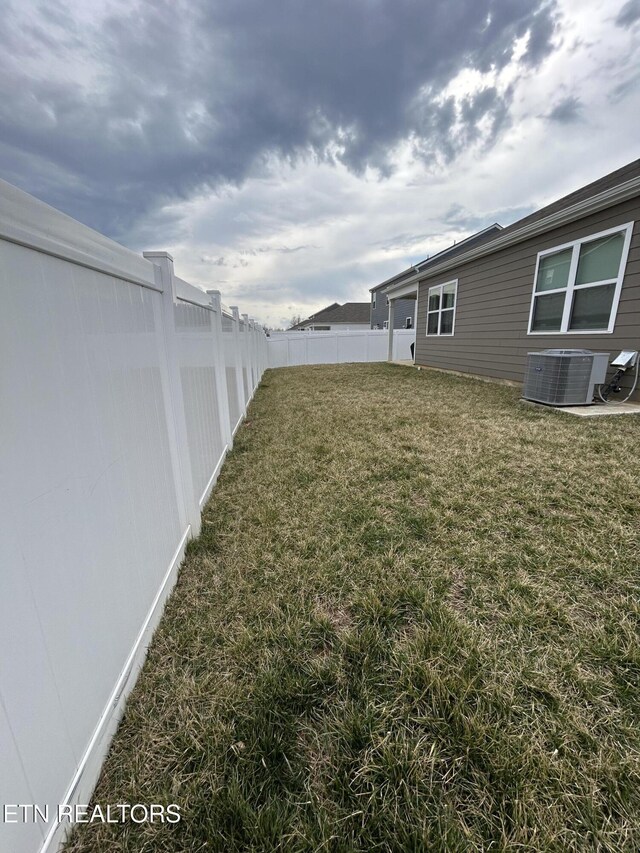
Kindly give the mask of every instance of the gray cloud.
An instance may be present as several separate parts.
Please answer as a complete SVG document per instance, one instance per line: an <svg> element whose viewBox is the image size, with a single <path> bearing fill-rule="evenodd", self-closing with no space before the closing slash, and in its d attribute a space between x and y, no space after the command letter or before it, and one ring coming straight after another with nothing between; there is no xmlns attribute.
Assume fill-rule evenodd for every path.
<svg viewBox="0 0 640 853"><path fill-rule="evenodd" d="M528 48L520 61L524 69L534 67L552 50L556 5L544 0L456 0L432 5L408 0L328 0L315 4L284 0L138 1L90 24L72 20L62 2L48 4L29 17L18 3L4 13L4 49L0 62L0 171L10 180L108 234L129 241L141 216L153 216L164 204L259 175L265 157L275 155L295 163L301 156L341 162L356 174L371 166L388 175L390 149L401 140L412 140L417 153L430 162L452 159L462 148L478 138L480 121L489 126L488 145L507 123L511 95L489 88L459 103L438 98L444 87L464 67L499 70L512 60L514 41L529 33Z"/></svg>
<svg viewBox="0 0 640 853"><path fill-rule="evenodd" d="M443 222L450 226L459 230L465 237L497 223L505 227L515 221L533 212L534 206L522 206L515 208L509 208L490 211L486 214L481 216L470 212L463 206L459 204L452 204L443 217Z"/></svg>
<svg viewBox="0 0 640 853"><path fill-rule="evenodd" d="M612 103L618 103L637 88L640 81L640 73L636 72L627 77L627 78L613 88L609 94L609 98Z"/></svg>
<svg viewBox="0 0 640 853"><path fill-rule="evenodd" d="M640 19L640 0L628 0L620 10L617 15L615 21L618 26L626 28L631 26Z"/></svg>
<svg viewBox="0 0 640 853"><path fill-rule="evenodd" d="M317 249L321 247L310 244L304 244L292 247L284 246L266 246L248 249L242 249L238 250L238 255L247 255L251 256L275 254L280 254L282 255L291 254L311 249Z"/></svg>
<svg viewBox="0 0 640 853"><path fill-rule="evenodd" d="M430 235L424 233L420 234L402 233L390 237L384 240L371 242L371 245L380 247L384 252L396 252L399 250L409 250L414 247L422 244L428 239Z"/></svg>
<svg viewBox="0 0 640 853"><path fill-rule="evenodd" d="M572 123L578 121L582 118L582 104L579 98L575 96L568 96L563 99L554 105L546 116L549 120L564 124Z"/></svg>
<svg viewBox="0 0 640 853"><path fill-rule="evenodd" d="M550 6L543 6L533 17L529 31L530 35L525 56L525 60L529 66L534 67L538 65L549 53L554 33L558 23L558 16Z"/></svg>

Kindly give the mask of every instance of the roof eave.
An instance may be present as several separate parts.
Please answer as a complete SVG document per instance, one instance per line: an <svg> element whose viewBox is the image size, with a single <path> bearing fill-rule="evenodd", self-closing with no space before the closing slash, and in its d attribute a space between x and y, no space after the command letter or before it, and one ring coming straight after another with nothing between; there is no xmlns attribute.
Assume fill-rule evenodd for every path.
<svg viewBox="0 0 640 853"><path fill-rule="evenodd" d="M397 274L382 282L369 289L370 293L386 285L389 285L398 280L409 274L411 270L418 268L413 266L411 268L407 269L402 272Z"/></svg>
<svg viewBox="0 0 640 853"><path fill-rule="evenodd" d="M417 273L413 276L398 283L396 287L403 286L451 269L525 240L624 201L640 194L640 176L639 176L603 192L533 222L507 234L497 236L494 240L472 249L450 260L434 266L427 271ZM391 284L382 292L391 293L395 287Z"/></svg>
<svg viewBox="0 0 640 853"><path fill-rule="evenodd" d="M369 289L369 293L386 285L388 286L395 282L403 284L412 279L403 278L410 273L410 269L419 271L425 265L433 261L433 258L428 258L420 262L380 283ZM454 244L437 253L435 257L438 255L443 255L457 248L463 243L474 239L494 229L503 230L503 226L496 222Z"/></svg>

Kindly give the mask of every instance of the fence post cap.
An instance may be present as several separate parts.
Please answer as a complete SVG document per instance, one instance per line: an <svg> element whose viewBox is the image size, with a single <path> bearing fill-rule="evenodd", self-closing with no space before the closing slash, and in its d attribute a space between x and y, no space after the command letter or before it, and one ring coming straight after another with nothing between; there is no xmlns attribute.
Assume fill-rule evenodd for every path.
<svg viewBox="0 0 640 853"><path fill-rule="evenodd" d="M207 294L210 298L211 303L218 312L221 308L221 292L218 290L206 290Z"/></svg>
<svg viewBox="0 0 640 853"><path fill-rule="evenodd" d="M172 262L174 261L173 256L169 252L161 250L149 250L142 253L144 258L149 259L157 258L161 259L165 258Z"/></svg>

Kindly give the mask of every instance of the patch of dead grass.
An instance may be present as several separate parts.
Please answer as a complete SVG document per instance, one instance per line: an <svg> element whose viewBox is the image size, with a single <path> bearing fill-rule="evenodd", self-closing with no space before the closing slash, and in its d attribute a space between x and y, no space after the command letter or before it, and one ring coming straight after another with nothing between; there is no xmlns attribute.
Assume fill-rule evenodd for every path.
<svg viewBox="0 0 640 853"><path fill-rule="evenodd" d="M276 850L311 851L435 850L619 851L640 849L640 676L638 578L640 482L637 461L639 422L633 419L578 419L518 405L518 390L388 365L339 365L271 371L251 407L251 429L242 428L205 512L201 538L192 544L96 790L96 802L177 802L183 807L180 825L85 825L70 840L66 853Z"/></svg>

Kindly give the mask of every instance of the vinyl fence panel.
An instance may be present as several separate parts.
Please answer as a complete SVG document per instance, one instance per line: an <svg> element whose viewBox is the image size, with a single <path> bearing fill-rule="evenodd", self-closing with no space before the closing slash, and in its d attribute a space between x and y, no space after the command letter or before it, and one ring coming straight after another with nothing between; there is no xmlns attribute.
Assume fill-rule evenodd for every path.
<svg viewBox="0 0 640 853"><path fill-rule="evenodd" d="M252 389L241 399L227 388L227 366L240 363L239 338L224 344L220 305L208 295L175 277L169 254L152 252L144 259L0 181L0 340L3 344L0 371L0 635L0 793L3 804L34 803L55 813L58 804L88 802L108 745L177 572L187 540L199 528L201 508L231 441L232 421L242 419ZM0 850L34 853L44 845L54 850L62 829L54 822L0 824ZM252 351L245 345L242 363L259 382L262 370L256 359L267 347L261 328L251 330Z"/></svg>
<svg viewBox="0 0 640 853"><path fill-rule="evenodd" d="M348 331L272 333L268 339L269 367L279 367L303 365L386 361L388 353L388 334L386 330L353 330ZM410 345L415 341L415 330L400 329L393 332L393 360L412 360Z"/></svg>
<svg viewBox="0 0 640 853"><path fill-rule="evenodd" d="M3 309L0 315L0 334L6 354L0 404L3 414L1 511L3 519L2 595L0 599L0 642L3 650L0 686L3 702L35 802L55 806L62 802L121 678L127 658L186 531L179 509L171 448L172 439L164 412L165 368L162 341L161 293L15 244L1 242L0 275L3 285Z"/></svg>
<svg viewBox="0 0 640 853"><path fill-rule="evenodd" d="M402 329L398 330L394 330L393 337L393 358L397 361L405 361L409 360L413 361L413 357L411 353L411 344L415 342L415 337L416 333L415 329L407 330Z"/></svg>
<svg viewBox="0 0 640 853"><path fill-rule="evenodd" d="M290 366L289 359L289 344L288 339L284 336L278 336L272 333L268 340L269 366L273 368Z"/></svg>
<svg viewBox="0 0 640 853"><path fill-rule="evenodd" d="M364 335L351 335L335 336L335 342L337 350L337 354L336 363L344 363L364 361L369 361L369 335L365 333Z"/></svg>
<svg viewBox="0 0 640 853"><path fill-rule="evenodd" d="M185 418L188 448L194 492L199 511L206 500L225 456L230 440L226 376L220 376L218 369L222 354L217 351L222 332L219 326L219 315L207 294L177 279L178 289L173 307L176 348Z"/></svg>

